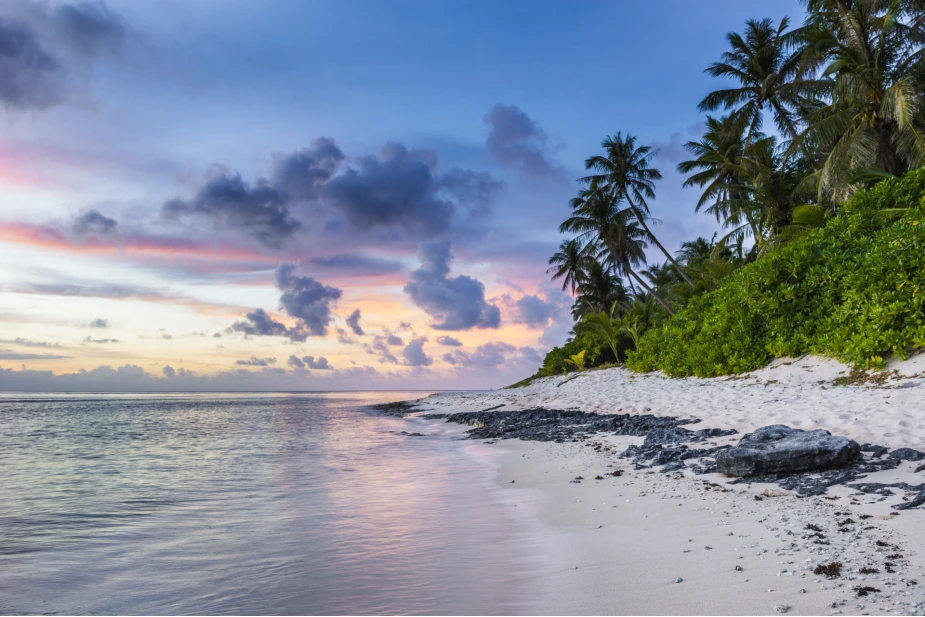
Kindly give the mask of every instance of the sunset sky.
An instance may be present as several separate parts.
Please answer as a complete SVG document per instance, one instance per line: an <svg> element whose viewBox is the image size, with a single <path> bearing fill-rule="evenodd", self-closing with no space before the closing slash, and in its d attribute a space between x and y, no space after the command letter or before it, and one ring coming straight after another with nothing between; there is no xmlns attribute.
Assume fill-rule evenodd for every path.
<svg viewBox="0 0 925 617"><path fill-rule="evenodd" d="M670 3L659 9L657 31L653 4L634 2L428 2L190 1L69 3L4 0L0 5L0 252L0 390L281 390L483 388L501 386L533 374L547 350L566 341L571 298L546 276L547 260L562 239L557 232L587 157L596 153L605 134L628 131L661 150L657 164L665 176L651 205L658 235L668 247L718 229L710 216L693 213L696 191L683 189L675 165L684 158L683 142L700 137L703 118L695 105L716 84L701 72L725 49L724 33L742 29L745 18L801 14L799 3L732 0Z"/></svg>

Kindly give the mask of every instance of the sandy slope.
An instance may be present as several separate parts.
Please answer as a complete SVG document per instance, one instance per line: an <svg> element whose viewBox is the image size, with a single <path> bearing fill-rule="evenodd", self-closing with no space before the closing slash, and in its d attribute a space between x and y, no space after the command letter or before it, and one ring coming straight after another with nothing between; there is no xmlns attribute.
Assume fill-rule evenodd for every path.
<svg viewBox="0 0 925 617"><path fill-rule="evenodd" d="M583 444L504 441L479 446L497 450L500 463L497 479L505 505L528 511L539 526L534 538L547 559L529 582L548 614L776 614L785 607L788 614L925 614L925 510L908 510L895 517L888 506L901 500L902 491L889 498L860 494L843 486L831 489L828 497L799 498L768 485L731 485L725 477L637 470L615 455L640 438L601 435L593 440L606 445L600 452ZM504 410L540 406L612 413L616 411L702 418L704 427L735 428L742 432L776 422L802 428L823 428L865 442L925 449L925 378L892 379L882 386L832 386L831 381L848 368L831 361L805 357L794 362L780 362L739 379L670 379L657 375L635 375L620 368L586 373L574 379L551 378L521 389L430 396L422 402L434 411L477 410L505 404ZM899 469L869 476L868 481L925 483L925 473L912 474L913 463L904 463ZM811 572L819 563L842 562L842 576L831 580ZM925 369L925 359L921 356L895 366L901 375L917 375ZM880 590L860 598L853 589L865 585ZM824 539L812 535L806 524L818 526ZM878 569L878 574L860 574L861 567ZM606 475L617 468L625 471L621 477Z"/></svg>

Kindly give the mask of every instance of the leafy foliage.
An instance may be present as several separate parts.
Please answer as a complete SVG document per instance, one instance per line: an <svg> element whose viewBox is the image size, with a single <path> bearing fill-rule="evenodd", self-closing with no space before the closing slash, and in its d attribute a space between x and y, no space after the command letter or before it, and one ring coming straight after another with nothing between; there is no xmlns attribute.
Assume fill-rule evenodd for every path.
<svg viewBox="0 0 925 617"><path fill-rule="evenodd" d="M925 267L920 254L925 242L925 169L919 169L898 180L889 180L855 193L839 213L824 226L770 252L766 257L739 270L719 289L692 300L684 310L642 336L637 351L629 353L628 366L637 371L661 370L672 376L712 376L758 369L772 358L810 353L830 356L863 368L882 368L889 353L903 358L911 347L925 347Z"/></svg>

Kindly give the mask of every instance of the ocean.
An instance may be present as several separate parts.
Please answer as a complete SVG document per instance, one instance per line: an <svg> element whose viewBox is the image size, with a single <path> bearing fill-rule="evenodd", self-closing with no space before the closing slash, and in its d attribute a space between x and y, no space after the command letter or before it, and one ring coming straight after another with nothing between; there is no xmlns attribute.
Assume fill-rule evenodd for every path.
<svg viewBox="0 0 925 617"><path fill-rule="evenodd" d="M419 398L423 392L371 392L363 393L157 394L0 394L0 612L38 614L481 614L531 612L521 584L530 564L518 540L522 527L498 498L490 447L459 439L459 427L383 416L364 409L368 404ZM424 437L405 436L401 431L426 433Z"/></svg>

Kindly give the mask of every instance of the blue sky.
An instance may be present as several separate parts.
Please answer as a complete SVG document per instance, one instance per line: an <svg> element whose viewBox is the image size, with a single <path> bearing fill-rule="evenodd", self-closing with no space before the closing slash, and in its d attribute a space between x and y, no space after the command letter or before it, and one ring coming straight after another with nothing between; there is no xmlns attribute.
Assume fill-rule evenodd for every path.
<svg viewBox="0 0 925 617"><path fill-rule="evenodd" d="M0 242L11 266L0 276L0 389L283 389L496 387L534 371L539 357L569 332L568 298L545 278L546 260L561 239L556 230L586 159L607 133L630 132L662 150L658 163L665 176L651 205L659 236L667 246L716 231L715 222L692 211L697 196L674 170L686 141L699 137L704 116L695 107L705 93L721 85L702 73L726 49L725 34L752 18L802 15L798 2L286 2L144 2L70 3L17 0L0 5L0 40L32 41L32 52L50 60L44 71L18 57L0 55L0 67L22 91L0 91L5 141L0 144ZM280 284L278 267L292 263L296 278ZM306 356L327 358L330 368L307 369ZM287 309L281 301L290 292L308 303ZM270 318L262 331L250 315L260 308ZM281 171L302 163L297 180ZM347 320L358 309L357 331ZM448 335L461 345L437 343ZM87 324L106 321L101 333Z"/></svg>

